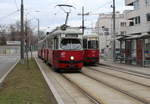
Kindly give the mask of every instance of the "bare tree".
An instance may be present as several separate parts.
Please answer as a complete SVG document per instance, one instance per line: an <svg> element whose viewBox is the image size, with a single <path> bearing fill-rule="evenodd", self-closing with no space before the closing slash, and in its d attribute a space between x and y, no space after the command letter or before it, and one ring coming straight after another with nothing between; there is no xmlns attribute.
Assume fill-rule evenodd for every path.
<svg viewBox="0 0 150 104"><path fill-rule="evenodd" d="M3 27L1 24L0 29L0 45L6 45L7 38L6 40L7 37L6 28L7 27L3 25Z"/></svg>
<svg viewBox="0 0 150 104"><path fill-rule="evenodd" d="M11 24L9 27L10 35L9 33L10 37L9 35L9 40L14 41L20 41L21 36L20 35L20 23L18 22L14 23L16 24Z"/></svg>

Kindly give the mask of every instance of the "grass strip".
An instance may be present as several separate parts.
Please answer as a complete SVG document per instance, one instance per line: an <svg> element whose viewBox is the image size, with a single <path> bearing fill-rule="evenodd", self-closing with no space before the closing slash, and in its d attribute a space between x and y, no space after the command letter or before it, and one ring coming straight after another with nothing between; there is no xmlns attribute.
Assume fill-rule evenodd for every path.
<svg viewBox="0 0 150 104"><path fill-rule="evenodd" d="M41 73L34 59L30 59L29 62L29 64L22 64L18 63L11 73L8 75L4 82L2 86L2 88L0 88L0 104L52 104L52 98L54 97L51 97L52 95Z"/></svg>

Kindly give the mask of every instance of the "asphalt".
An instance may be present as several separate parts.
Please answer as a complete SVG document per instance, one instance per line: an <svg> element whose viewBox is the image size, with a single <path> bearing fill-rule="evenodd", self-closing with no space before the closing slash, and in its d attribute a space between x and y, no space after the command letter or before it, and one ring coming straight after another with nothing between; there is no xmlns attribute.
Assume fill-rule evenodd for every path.
<svg viewBox="0 0 150 104"><path fill-rule="evenodd" d="M0 56L0 79L7 73L12 66L16 63L18 56Z"/></svg>

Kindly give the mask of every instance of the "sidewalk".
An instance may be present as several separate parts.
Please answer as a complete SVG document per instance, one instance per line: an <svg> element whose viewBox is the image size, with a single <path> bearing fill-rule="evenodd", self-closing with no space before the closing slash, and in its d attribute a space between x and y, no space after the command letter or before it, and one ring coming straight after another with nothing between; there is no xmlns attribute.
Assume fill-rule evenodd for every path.
<svg viewBox="0 0 150 104"><path fill-rule="evenodd" d="M106 60L100 59L100 64L102 64L112 67L120 68L126 70L130 70L135 72L142 73L146 74L150 76L150 68L146 67L142 67L138 66L130 65L117 62L113 62L113 60L109 59L110 60Z"/></svg>

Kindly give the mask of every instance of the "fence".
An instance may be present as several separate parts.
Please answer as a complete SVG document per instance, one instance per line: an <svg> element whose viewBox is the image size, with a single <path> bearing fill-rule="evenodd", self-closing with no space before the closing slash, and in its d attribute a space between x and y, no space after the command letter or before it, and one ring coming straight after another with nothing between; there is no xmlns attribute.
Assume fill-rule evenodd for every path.
<svg viewBox="0 0 150 104"><path fill-rule="evenodd" d="M20 55L20 46L0 46L0 55Z"/></svg>

